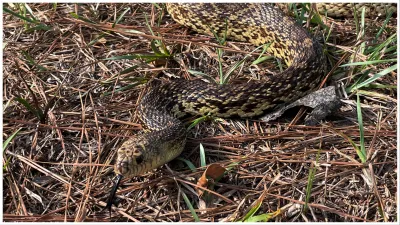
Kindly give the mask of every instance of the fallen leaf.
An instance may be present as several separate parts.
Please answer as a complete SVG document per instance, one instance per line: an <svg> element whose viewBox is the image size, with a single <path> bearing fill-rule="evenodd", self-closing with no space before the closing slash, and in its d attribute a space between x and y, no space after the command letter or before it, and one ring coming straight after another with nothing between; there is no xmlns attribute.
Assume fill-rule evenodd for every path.
<svg viewBox="0 0 400 225"><path fill-rule="evenodd" d="M197 183L197 185L205 188L208 186L208 177L213 179L213 180L217 179L223 175L226 170L226 169L219 164L215 163L208 166L206 170L205 170L203 174L199 179ZM199 197L203 196L204 190L197 188L196 187Z"/></svg>

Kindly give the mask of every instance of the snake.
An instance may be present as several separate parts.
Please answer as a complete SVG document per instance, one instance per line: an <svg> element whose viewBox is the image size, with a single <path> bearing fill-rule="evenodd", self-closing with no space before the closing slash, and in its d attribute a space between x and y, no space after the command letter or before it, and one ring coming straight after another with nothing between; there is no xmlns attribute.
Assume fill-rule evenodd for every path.
<svg viewBox="0 0 400 225"><path fill-rule="evenodd" d="M262 80L253 80L243 83L216 84L197 79L193 80L177 79L166 81L155 79L147 84L145 95L141 99L137 107L137 115L146 131L142 134L134 136L125 141L117 150L117 158L114 169L119 178L137 176L163 165L177 157L184 149L188 133L183 123L180 119L188 115L209 115L223 118L234 117L245 118L259 116L285 104L292 102L316 90L326 70L326 60L320 43L304 28L293 19L283 13L281 9L272 4L229 4L213 3L191 4L167 3L166 8L169 14L177 23L190 28L199 33L211 35L214 33L221 37L225 36L231 40L250 43L256 46L269 44L267 52L286 63L287 69L280 73L268 76ZM343 13L348 16L352 12L350 7L345 4L330 4L330 6L323 5L318 8L329 15ZM369 10L370 14L382 12L383 7L376 6ZM114 194L120 178L114 188Z"/></svg>

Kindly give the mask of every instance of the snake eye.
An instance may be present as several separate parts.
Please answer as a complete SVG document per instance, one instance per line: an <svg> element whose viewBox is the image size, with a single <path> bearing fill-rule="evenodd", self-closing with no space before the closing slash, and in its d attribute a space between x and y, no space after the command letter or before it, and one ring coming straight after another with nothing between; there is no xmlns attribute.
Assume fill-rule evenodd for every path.
<svg viewBox="0 0 400 225"><path fill-rule="evenodd" d="M138 146L137 146L132 150L133 154L131 155L133 155L135 159L137 164L138 164L142 163L144 159L143 152L144 146L140 145Z"/></svg>

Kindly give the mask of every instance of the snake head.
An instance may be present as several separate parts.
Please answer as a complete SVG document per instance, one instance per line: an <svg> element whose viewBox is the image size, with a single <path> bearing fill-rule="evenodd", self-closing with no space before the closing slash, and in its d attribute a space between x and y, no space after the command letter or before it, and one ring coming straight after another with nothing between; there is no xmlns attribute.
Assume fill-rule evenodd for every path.
<svg viewBox="0 0 400 225"><path fill-rule="evenodd" d="M143 166L141 165L144 160L144 156L143 151L144 153L145 146L142 142L136 138L132 138L124 142L117 152L118 156L115 165L115 172L126 177L131 177L137 175L141 172Z"/></svg>
<svg viewBox="0 0 400 225"><path fill-rule="evenodd" d="M112 189L108 199L106 207L102 210L108 209L110 213L111 218L111 208L114 203L115 197L119 184L123 177L131 177L138 174L142 172L143 168L146 168L142 164L144 160L144 153L145 145L143 139L135 137L130 139L123 143L121 147L118 149L117 154L118 154L117 161L115 164L115 172L117 175L117 180Z"/></svg>

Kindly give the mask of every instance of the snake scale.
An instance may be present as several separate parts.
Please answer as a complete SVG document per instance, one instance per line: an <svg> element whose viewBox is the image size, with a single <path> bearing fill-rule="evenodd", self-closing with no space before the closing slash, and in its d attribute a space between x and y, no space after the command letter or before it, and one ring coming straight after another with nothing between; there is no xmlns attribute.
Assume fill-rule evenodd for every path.
<svg viewBox="0 0 400 225"><path fill-rule="evenodd" d="M114 170L121 177L132 177L158 167L170 161L179 155L185 147L187 133L183 123L178 119L188 114L197 115L211 115L224 118L233 116L246 117L258 116L283 104L295 101L316 89L325 71L326 61L321 46L302 26L297 24L293 19L283 14L281 10L272 5L266 4L212 4L167 4L167 11L175 21L200 33L211 34L211 29L220 35L227 34L228 39L244 42L248 42L257 46L267 43L271 43L267 51L287 64L287 69L279 74L269 76L264 80L253 80L240 84L228 84L222 85L196 80L175 79L169 82L155 80L148 85L147 92L140 102L137 109L139 118L149 132L135 136L125 141L118 150L118 155ZM336 7L349 8L339 4L331 4L323 7L329 12ZM371 14L380 10L384 7L372 7Z"/></svg>

